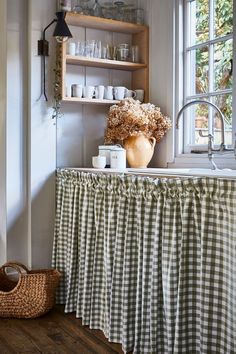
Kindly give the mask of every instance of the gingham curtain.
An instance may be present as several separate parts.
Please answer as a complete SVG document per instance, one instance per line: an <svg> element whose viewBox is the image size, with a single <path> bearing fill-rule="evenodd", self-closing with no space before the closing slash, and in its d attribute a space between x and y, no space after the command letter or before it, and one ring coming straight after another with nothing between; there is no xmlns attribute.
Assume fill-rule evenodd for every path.
<svg viewBox="0 0 236 354"><path fill-rule="evenodd" d="M83 324L103 331L110 341L121 343L125 352L148 354L191 354L236 353L236 181L206 178L176 179L154 179L117 175L96 175L67 169L57 171L57 206L53 260L53 266L64 274L58 291L57 302L65 305L65 312L76 311L76 316L83 318Z"/></svg>

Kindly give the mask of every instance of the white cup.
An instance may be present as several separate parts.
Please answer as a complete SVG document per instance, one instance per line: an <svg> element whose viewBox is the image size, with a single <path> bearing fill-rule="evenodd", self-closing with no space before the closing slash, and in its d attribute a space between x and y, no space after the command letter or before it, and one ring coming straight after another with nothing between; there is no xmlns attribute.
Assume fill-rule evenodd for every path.
<svg viewBox="0 0 236 354"><path fill-rule="evenodd" d="M101 85L97 86L95 88L95 98L100 100L104 99L105 87Z"/></svg>
<svg viewBox="0 0 236 354"><path fill-rule="evenodd" d="M105 99L109 100L113 100L113 86L106 86L105 89L105 94L104 92Z"/></svg>
<svg viewBox="0 0 236 354"><path fill-rule="evenodd" d="M120 100L124 99L125 95L126 89L125 87L114 87L114 96L116 100Z"/></svg>
<svg viewBox="0 0 236 354"><path fill-rule="evenodd" d="M106 158L105 156L101 156L100 155L92 157L92 164L94 168L101 169L105 168L106 164Z"/></svg>
<svg viewBox="0 0 236 354"><path fill-rule="evenodd" d="M76 53L76 43L72 42L69 42L67 48L67 54L70 55L74 56Z"/></svg>
<svg viewBox="0 0 236 354"><path fill-rule="evenodd" d="M84 86L83 89L83 97L85 98L92 99L94 95L95 91L95 87L93 86Z"/></svg>
<svg viewBox="0 0 236 354"><path fill-rule="evenodd" d="M72 96L75 97L82 98L82 96L83 86L78 84L73 84L72 87Z"/></svg>
<svg viewBox="0 0 236 354"><path fill-rule="evenodd" d="M137 95L135 91L126 89L125 94L125 98L130 98L128 97L136 98Z"/></svg>
<svg viewBox="0 0 236 354"><path fill-rule="evenodd" d="M145 101L144 100L144 90L142 89L139 89L135 90L136 95L135 99L140 101L141 102Z"/></svg>
<svg viewBox="0 0 236 354"><path fill-rule="evenodd" d="M72 87L70 86L66 86L65 90L66 96L67 97L71 97L72 95Z"/></svg>

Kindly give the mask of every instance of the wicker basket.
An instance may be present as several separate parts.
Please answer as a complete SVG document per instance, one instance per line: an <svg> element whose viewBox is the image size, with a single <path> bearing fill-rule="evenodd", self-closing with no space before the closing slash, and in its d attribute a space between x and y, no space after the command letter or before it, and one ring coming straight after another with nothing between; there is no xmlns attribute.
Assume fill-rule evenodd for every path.
<svg viewBox="0 0 236 354"><path fill-rule="evenodd" d="M59 282L60 274L57 270L49 269L31 270L30 272L23 264L16 262L9 262L0 267L0 317L15 318L33 318L41 316L50 310L54 304L55 290ZM19 273L19 277L18 281L11 280L6 272L6 268L12 268Z"/></svg>

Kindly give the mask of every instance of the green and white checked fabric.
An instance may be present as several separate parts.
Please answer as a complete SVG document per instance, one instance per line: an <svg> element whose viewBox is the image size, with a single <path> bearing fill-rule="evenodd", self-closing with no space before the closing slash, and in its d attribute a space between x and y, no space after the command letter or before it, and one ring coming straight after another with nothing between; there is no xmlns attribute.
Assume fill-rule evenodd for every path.
<svg viewBox="0 0 236 354"><path fill-rule="evenodd" d="M69 170L57 170L57 207L53 259L52 265L64 274L57 295L57 302L65 305L65 312L76 312L76 317L82 317L84 325L103 330L108 339L122 344L124 352L132 351L137 354L236 354L236 181L207 178L175 179L153 179L119 175L97 175Z"/></svg>

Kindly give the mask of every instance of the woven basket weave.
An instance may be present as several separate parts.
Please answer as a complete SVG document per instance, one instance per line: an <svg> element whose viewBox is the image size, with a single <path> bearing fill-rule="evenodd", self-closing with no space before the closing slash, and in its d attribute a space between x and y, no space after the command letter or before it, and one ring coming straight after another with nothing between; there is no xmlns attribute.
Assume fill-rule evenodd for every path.
<svg viewBox="0 0 236 354"><path fill-rule="evenodd" d="M60 273L56 270L50 269L28 270L26 266L18 262L9 262L0 267L0 317L15 318L33 318L41 316L50 310L54 306L55 290L59 283ZM18 281L11 280L6 272L6 268L12 268L18 272L19 276Z"/></svg>

